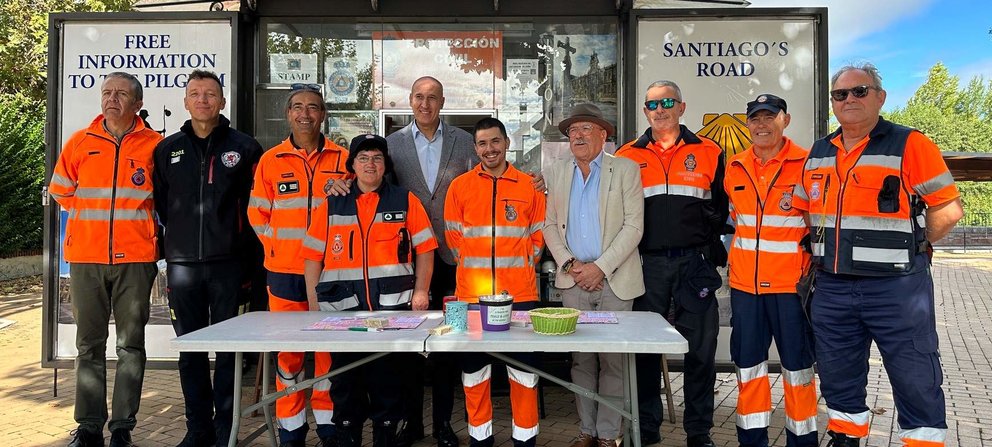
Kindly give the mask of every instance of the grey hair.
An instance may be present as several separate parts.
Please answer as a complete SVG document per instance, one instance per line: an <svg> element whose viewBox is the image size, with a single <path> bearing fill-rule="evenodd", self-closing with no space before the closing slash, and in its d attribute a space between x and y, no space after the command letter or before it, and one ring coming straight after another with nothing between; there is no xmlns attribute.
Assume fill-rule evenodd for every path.
<svg viewBox="0 0 992 447"><path fill-rule="evenodd" d="M117 71L119 72L112 72L106 75L104 81L111 78L117 78L126 80L131 83L132 96L133 96L137 102L143 100L143 88L139 80L133 74Z"/></svg>
<svg viewBox="0 0 992 447"><path fill-rule="evenodd" d="M667 80L660 80L652 83L647 87L646 92L654 88L663 87L667 87L672 88L675 92L677 101L683 102L683 99L680 87L673 81Z"/></svg>
<svg viewBox="0 0 992 447"><path fill-rule="evenodd" d="M319 105L320 103L321 112L326 112L327 110L325 101L321 91L310 87L303 87L298 89L292 90L287 98L286 105L286 110L289 111L292 106L293 100L298 94L310 92L316 94L320 98Z"/></svg>
<svg viewBox="0 0 992 447"><path fill-rule="evenodd" d="M831 87L835 85L841 75L850 71L862 71L871 77L872 86L878 90L883 90L882 85L882 78L876 66L870 62L865 62L859 65L856 64L846 65L842 67L831 77L831 81L830 83Z"/></svg>

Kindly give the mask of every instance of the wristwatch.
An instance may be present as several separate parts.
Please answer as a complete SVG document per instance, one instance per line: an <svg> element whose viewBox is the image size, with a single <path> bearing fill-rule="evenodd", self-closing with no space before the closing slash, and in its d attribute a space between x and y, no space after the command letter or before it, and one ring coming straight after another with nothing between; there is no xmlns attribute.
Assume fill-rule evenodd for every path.
<svg viewBox="0 0 992 447"><path fill-rule="evenodd" d="M574 257L568 260L564 263L562 265L562 272L565 273L569 273L569 272L573 265L575 261Z"/></svg>

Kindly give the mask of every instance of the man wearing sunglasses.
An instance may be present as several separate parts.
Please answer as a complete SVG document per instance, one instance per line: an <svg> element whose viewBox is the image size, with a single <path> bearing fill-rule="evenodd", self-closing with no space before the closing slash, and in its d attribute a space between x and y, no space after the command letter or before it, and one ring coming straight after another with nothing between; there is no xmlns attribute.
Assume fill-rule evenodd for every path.
<svg viewBox="0 0 992 447"><path fill-rule="evenodd" d="M930 264L931 244L946 235L963 215L959 193L936 145L922 133L884 120L878 115L886 98L877 69L871 64L842 67L832 78L831 102L841 128L814 143L794 192L793 206L806 212L811 229L813 262L818 268L811 310L822 393L828 408L828 432L835 447L855 447L868 434L871 415L865 402L870 344L877 344L891 383L900 428L899 435L904 445L943 446L947 427L934 310L934 295Z"/></svg>
<svg viewBox="0 0 992 447"><path fill-rule="evenodd" d="M617 156L629 158L639 164L644 196L644 233L639 245L646 293L634 301L633 310L653 311L667 318L670 310L674 310L675 327L689 342L689 351L685 356L685 404L684 425L688 447L705 447L714 445L709 433L713 425L715 366L718 326L718 310L714 293L722 283L715 266L726 264L726 252L719 238L729 214L727 194L723 190L724 162L722 149L711 140L697 136L679 121L686 108L679 86L671 81L658 81L648 86L643 111L651 126L638 138L617 150ZM661 355L638 355L636 359L642 445L660 442L660 425L663 413L660 395Z"/></svg>

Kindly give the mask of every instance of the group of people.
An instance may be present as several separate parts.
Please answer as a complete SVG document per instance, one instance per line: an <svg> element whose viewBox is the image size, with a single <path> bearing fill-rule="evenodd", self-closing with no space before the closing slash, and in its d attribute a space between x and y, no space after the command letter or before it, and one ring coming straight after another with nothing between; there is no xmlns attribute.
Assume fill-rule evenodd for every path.
<svg viewBox="0 0 992 447"><path fill-rule="evenodd" d="M111 446L130 446L145 365L144 334L156 259L166 258L170 315L179 336L239 314L252 269L246 260L263 253L270 311L439 310L446 295L475 304L484 295L511 294L515 310L538 306L536 270L545 244L559 267L554 280L566 306L584 310L658 312L686 338L683 426L689 447L712 446L718 315L715 293L722 283L717 267L729 265L732 313L731 353L738 375L737 429L740 446L767 446L772 409L767 354L773 339L778 347L784 385L787 446L818 446L815 361L828 411L827 430L834 446L856 446L868 433L870 414L865 404L869 346L877 343L891 380L903 443L913 446L942 446L946 429L930 270L931 243L943 237L963 215L959 194L937 148L926 136L878 116L886 97L876 68L868 64L841 68L831 79L831 104L840 127L807 150L783 135L791 120L786 100L768 92L745 104L751 147L726 159L721 147L679 123L688 105L675 81L657 81L647 88L643 110L650 128L611 155L603 149L616 130L595 104L577 104L559 125L572 154L533 176L506 160L510 141L502 121L482 118L470 134L439 119L445 98L441 81L423 76L410 87L413 122L388 136L358 135L345 150L320 132L328 110L318 86L295 85L285 101L290 137L267 152L223 117L223 85L214 73L194 70L186 87L185 105L191 116L179 132L164 139L141 123L142 86L130 73L107 74L102 85L102 114L66 142L51 180L50 193L70 214L63 251L70 264L70 290L77 331L76 431L69 446L104 446L103 427L107 424L105 352L109 317L116 321L118 364L110 417ZM490 358L484 354L431 354L427 370L423 356L394 353L315 384L309 400L321 446L360 447L365 420L372 419L373 445L405 447L424 437L424 373L431 373L433 437L439 447L461 445L450 423L457 379L461 373L470 446L494 446ZM233 354L218 353L213 379L205 353L180 353L179 366L188 430L180 446L225 445L230 436L233 395ZM508 364L514 447L534 446L539 432L536 375ZM587 397L575 396L580 422L572 447L616 447L624 429L621 414ZM661 442L660 355L636 356L641 444ZM622 396L623 368L618 354L573 353L570 375L577 385L606 396ZM281 445L303 446L308 433L305 392L294 392L275 402ZM278 353L276 388L281 391L302 380L305 353ZM358 361L358 353L315 353L315 376ZM516 353L511 356L533 366L540 360L536 353ZM728 254L720 236L734 233Z"/></svg>

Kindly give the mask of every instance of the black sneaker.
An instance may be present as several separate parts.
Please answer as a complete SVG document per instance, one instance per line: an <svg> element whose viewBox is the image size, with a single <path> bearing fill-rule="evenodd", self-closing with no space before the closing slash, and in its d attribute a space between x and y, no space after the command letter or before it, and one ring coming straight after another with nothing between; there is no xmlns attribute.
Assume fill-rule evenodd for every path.
<svg viewBox="0 0 992 447"><path fill-rule="evenodd" d="M73 437L67 447L104 447L104 440L102 432L97 432L85 429L81 427L69 433Z"/></svg>
<svg viewBox="0 0 992 447"><path fill-rule="evenodd" d="M176 447L214 447L216 440L215 434L211 432L194 432L188 431L182 441Z"/></svg>
<svg viewBox="0 0 992 447"><path fill-rule="evenodd" d="M119 428L112 431L109 446L112 447L132 447L133 445L130 430L123 428Z"/></svg>
<svg viewBox="0 0 992 447"><path fill-rule="evenodd" d="M423 426L413 427L412 424L404 422L396 436L396 446L401 447L410 447L416 442L425 437Z"/></svg>
<svg viewBox="0 0 992 447"><path fill-rule="evenodd" d="M709 434L698 435L690 436L687 440L687 447L715 447L715 445L711 438Z"/></svg>
<svg viewBox="0 0 992 447"><path fill-rule="evenodd" d="M435 424L433 436L436 439L438 447L459 447L459 440L449 422L444 422L440 424Z"/></svg>

